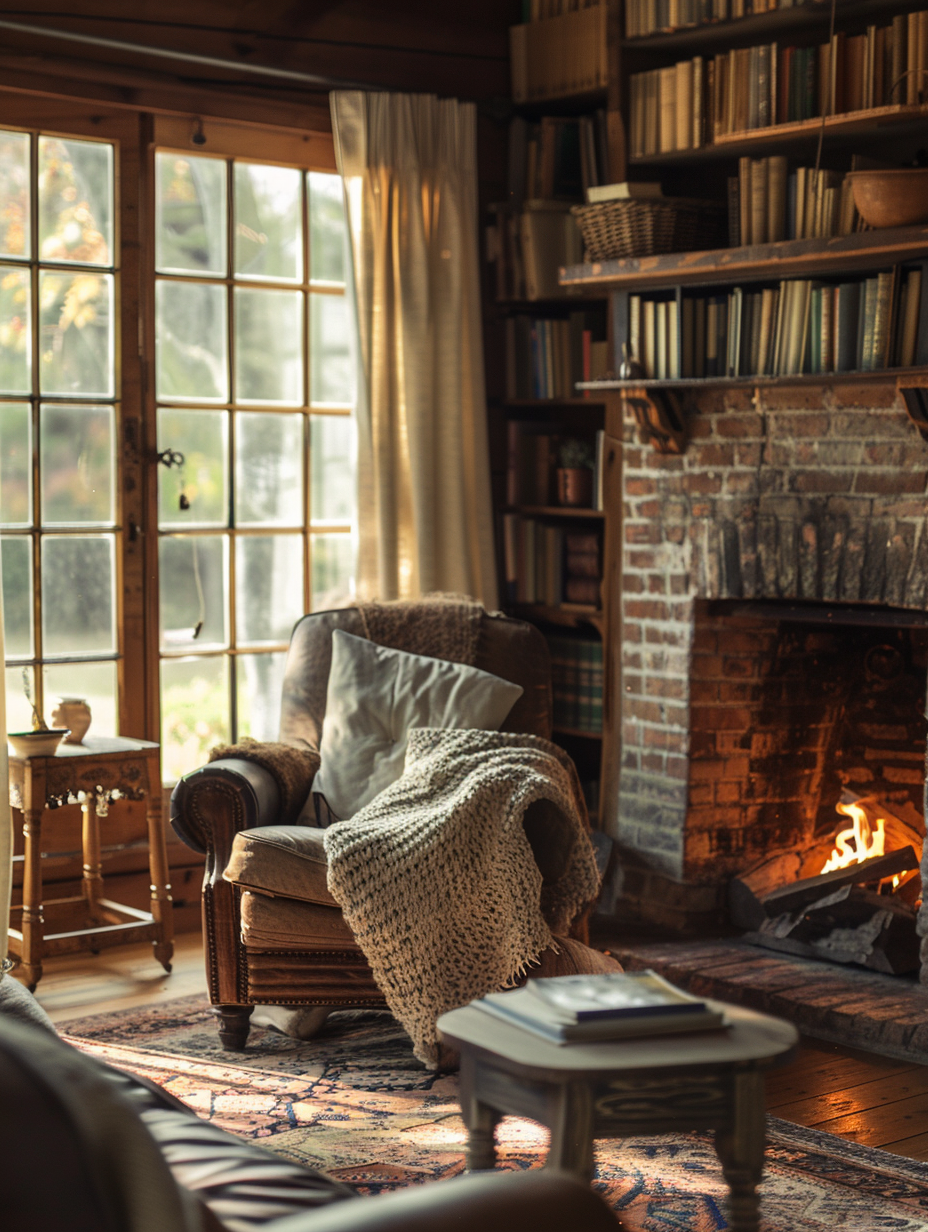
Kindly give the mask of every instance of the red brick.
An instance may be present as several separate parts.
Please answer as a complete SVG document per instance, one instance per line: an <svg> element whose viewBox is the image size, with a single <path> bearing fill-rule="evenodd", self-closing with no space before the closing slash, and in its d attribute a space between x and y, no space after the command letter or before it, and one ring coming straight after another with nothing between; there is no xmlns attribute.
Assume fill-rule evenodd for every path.
<svg viewBox="0 0 928 1232"><path fill-rule="evenodd" d="M643 637L642 626L632 622L625 623L623 620L622 631L622 639L624 643L629 644L640 643Z"/></svg>
<svg viewBox="0 0 928 1232"><path fill-rule="evenodd" d="M623 690L628 694L641 695L643 686L643 677L639 674L623 673Z"/></svg>
<svg viewBox="0 0 928 1232"><path fill-rule="evenodd" d="M631 447L630 446L623 449L623 463L627 473L631 470L637 469L641 467L645 458L645 453L641 448Z"/></svg>
<svg viewBox="0 0 928 1232"><path fill-rule="evenodd" d="M723 703L749 703L756 700L756 694L757 686L753 684L741 683L736 683L728 681L722 681L717 684L718 700Z"/></svg>
<svg viewBox="0 0 928 1232"><path fill-rule="evenodd" d="M721 492L722 482L720 475L698 472L684 475L683 486L685 491L701 495L716 495Z"/></svg>
<svg viewBox="0 0 928 1232"><path fill-rule="evenodd" d="M661 542L661 529L659 524L654 522L648 523L626 523L624 529L625 541L630 544L657 544Z"/></svg>
<svg viewBox="0 0 928 1232"><path fill-rule="evenodd" d="M754 494L757 489L757 477L754 472L746 473L728 473L724 479L724 490L727 495L745 495Z"/></svg>
<svg viewBox="0 0 928 1232"><path fill-rule="evenodd" d="M652 697L661 697L679 700L686 700L687 694L686 682L682 679L677 677L663 677L647 676L645 683L645 688L648 695Z"/></svg>
<svg viewBox="0 0 928 1232"><path fill-rule="evenodd" d="M855 478L854 491L860 494L871 493L887 495L921 493L925 491L928 472L924 469L913 471L900 470L880 471L868 468L858 472Z"/></svg>
<svg viewBox="0 0 928 1232"><path fill-rule="evenodd" d="M628 549L626 553L627 564L631 568L643 570L650 570L657 567L658 557L657 553L653 551L649 551Z"/></svg>
<svg viewBox="0 0 928 1232"><path fill-rule="evenodd" d="M729 656L723 658L723 674L729 678L752 679L758 675L759 663L757 658Z"/></svg>
<svg viewBox="0 0 928 1232"><path fill-rule="evenodd" d="M688 638L688 631L684 628L676 629L656 628L648 625L644 630L644 640L649 643L677 646L686 646Z"/></svg>
<svg viewBox="0 0 928 1232"><path fill-rule="evenodd" d="M625 720L622 724L622 735L623 747L640 747L642 740L642 728L636 722L629 720Z"/></svg>
<svg viewBox="0 0 928 1232"><path fill-rule="evenodd" d="M711 438L713 434L714 424L711 416L698 414L691 417L688 424L687 435L690 440L699 440Z"/></svg>
<svg viewBox="0 0 928 1232"><path fill-rule="evenodd" d="M730 413L725 415L721 415L716 422L716 430L719 435L726 438L747 438L763 436L763 421L760 415L753 413Z"/></svg>
<svg viewBox="0 0 928 1232"><path fill-rule="evenodd" d="M692 469L717 466L725 467L732 466L734 462L734 448L733 444L712 443L692 445L687 452L688 465Z"/></svg>
<svg viewBox="0 0 928 1232"><path fill-rule="evenodd" d="M722 779L726 760L714 757L703 759L693 757L691 750L690 773L690 783L714 783Z"/></svg>
<svg viewBox="0 0 928 1232"><path fill-rule="evenodd" d="M710 518L713 513L714 506L712 502L694 500L691 505L691 514L693 519L701 519Z"/></svg>
<svg viewBox="0 0 928 1232"><path fill-rule="evenodd" d="M690 704L706 704L719 702L720 697L720 686L717 681L692 679L689 688Z"/></svg>
<svg viewBox="0 0 928 1232"><path fill-rule="evenodd" d="M663 575L657 574L650 574L647 579L647 589L650 594L666 594L668 589L667 580Z"/></svg>
<svg viewBox="0 0 928 1232"><path fill-rule="evenodd" d="M623 709L627 716L642 723L663 724L663 718L661 703L647 700L640 696L629 695L625 697Z"/></svg>
<svg viewBox="0 0 928 1232"><path fill-rule="evenodd" d="M694 653L713 652L718 651L718 631L716 622L702 621L696 621L692 645Z"/></svg>
<svg viewBox="0 0 928 1232"><path fill-rule="evenodd" d="M735 465L755 468L761 464L762 442L752 442L744 443L738 442L735 446Z"/></svg>
<svg viewBox="0 0 928 1232"><path fill-rule="evenodd" d="M656 620L666 620L671 619L672 605L666 602L647 599L629 599L624 604L624 610L627 615L632 618Z"/></svg>
<svg viewBox="0 0 928 1232"><path fill-rule="evenodd" d="M916 430L909 420L905 412L900 409L882 412L865 410L836 412L832 417L833 435L845 437L862 437L873 443L880 440L905 438L917 440Z"/></svg>
<svg viewBox="0 0 928 1232"><path fill-rule="evenodd" d="M661 752L644 752L640 758L640 764L642 771L655 774L664 774L667 759L665 754Z"/></svg>
<svg viewBox="0 0 928 1232"><path fill-rule="evenodd" d="M692 660L692 670L693 678L712 679L722 678L723 673L721 656L708 654L694 654Z"/></svg>
<svg viewBox="0 0 928 1232"><path fill-rule="evenodd" d="M835 407L891 407L896 405L897 397L895 383L889 380L884 384L852 384L842 385L836 384L832 386L832 395Z"/></svg>
<svg viewBox="0 0 928 1232"><path fill-rule="evenodd" d="M669 777L684 781L688 777L689 762L689 758L684 756L668 754L666 760L666 772Z"/></svg>
<svg viewBox="0 0 928 1232"><path fill-rule="evenodd" d="M655 480L651 478L641 477L630 477L625 480L624 487L627 496L650 496L656 493L658 489Z"/></svg>
<svg viewBox="0 0 928 1232"><path fill-rule="evenodd" d="M691 721L694 729L712 730L718 733L729 731L744 731L751 723L754 717L751 710L741 707L727 707L721 706L707 706L693 707L691 714Z"/></svg>
<svg viewBox="0 0 928 1232"><path fill-rule="evenodd" d="M654 470L665 472L681 471L684 467L684 460L682 456L677 454L663 454L652 451L651 456L648 461L648 468Z"/></svg>
<svg viewBox="0 0 928 1232"><path fill-rule="evenodd" d="M622 586L623 594L638 594L643 593L645 586L643 577L637 574L623 573Z"/></svg>
<svg viewBox="0 0 928 1232"><path fill-rule="evenodd" d="M678 545L684 542L686 535L686 527L683 524L677 525L664 526L664 538L666 542Z"/></svg>
<svg viewBox="0 0 928 1232"><path fill-rule="evenodd" d="M821 386L766 386L761 391L761 401L765 409L771 411L807 411L820 410L823 404L824 390Z"/></svg>
<svg viewBox="0 0 928 1232"><path fill-rule="evenodd" d="M686 737L683 732L671 732L659 727L649 727L644 730L644 747L661 748L669 751L680 752L684 750Z"/></svg>
<svg viewBox="0 0 928 1232"><path fill-rule="evenodd" d="M853 471L823 471L811 470L794 473L790 478L790 490L805 493L832 493L847 492L851 490L854 475Z"/></svg>
<svg viewBox="0 0 928 1232"><path fill-rule="evenodd" d="M735 804L740 803L741 795L740 781L722 781L715 784L715 799L720 804Z"/></svg>

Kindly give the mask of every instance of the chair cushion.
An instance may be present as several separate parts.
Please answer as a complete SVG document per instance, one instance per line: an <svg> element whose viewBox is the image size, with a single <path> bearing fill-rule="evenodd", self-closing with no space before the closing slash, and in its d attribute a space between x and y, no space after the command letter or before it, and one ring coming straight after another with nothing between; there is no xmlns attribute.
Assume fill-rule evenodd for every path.
<svg viewBox="0 0 928 1232"><path fill-rule="evenodd" d="M241 898L241 940L250 949L273 950L342 950L358 948L353 934L338 908L286 898L272 897L256 892L244 891Z"/></svg>
<svg viewBox="0 0 928 1232"><path fill-rule="evenodd" d="M333 645L321 746L321 765L312 789L324 796L329 809L337 818L350 818L403 773L408 733L411 727L497 730L524 690L519 686L471 666L394 650L337 629L332 634Z"/></svg>
<svg viewBox="0 0 928 1232"><path fill-rule="evenodd" d="M324 831L313 827L296 825L259 827L241 831L235 836L231 855L223 874L226 880L261 893L338 907L326 885L327 865L322 843Z"/></svg>

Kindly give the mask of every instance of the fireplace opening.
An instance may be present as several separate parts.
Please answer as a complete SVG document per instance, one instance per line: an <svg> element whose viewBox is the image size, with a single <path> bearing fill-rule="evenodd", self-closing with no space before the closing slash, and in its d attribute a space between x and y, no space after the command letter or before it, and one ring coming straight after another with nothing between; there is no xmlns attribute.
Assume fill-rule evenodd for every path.
<svg viewBox="0 0 928 1232"><path fill-rule="evenodd" d="M705 781L698 764L713 767L712 809L692 792L686 824L693 851L727 863L733 874L729 887L729 918L753 941L775 949L902 974L919 969L918 917L922 907L920 866L925 833L926 679L928 675L928 630L923 615L886 608L718 601L698 605L690 685L702 720L692 731L690 755L697 783ZM698 706L708 696L723 704Z"/></svg>

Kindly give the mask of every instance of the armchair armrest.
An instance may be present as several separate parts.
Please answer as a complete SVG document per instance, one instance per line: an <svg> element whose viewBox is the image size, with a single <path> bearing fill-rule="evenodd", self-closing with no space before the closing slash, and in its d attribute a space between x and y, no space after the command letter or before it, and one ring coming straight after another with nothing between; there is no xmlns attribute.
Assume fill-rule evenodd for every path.
<svg viewBox="0 0 928 1232"><path fill-rule="evenodd" d="M220 877L229 859L235 834L240 831L279 822L280 792L272 773L255 762L239 758L223 758L215 761L184 776L176 785L171 796L170 823L177 836L194 850L209 857L207 876Z"/></svg>

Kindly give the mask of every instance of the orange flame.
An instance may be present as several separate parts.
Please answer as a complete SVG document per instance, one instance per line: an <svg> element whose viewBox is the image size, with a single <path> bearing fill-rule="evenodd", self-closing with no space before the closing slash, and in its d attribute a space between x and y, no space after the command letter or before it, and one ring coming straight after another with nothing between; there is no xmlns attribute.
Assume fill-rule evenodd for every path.
<svg viewBox="0 0 928 1232"><path fill-rule="evenodd" d="M881 817L876 819L875 828L868 821L865 810L855 803L846 804L838 803L835 810L852 819L852 825L840 831L836 836L834 850L819 872L824 874L884 854L885 832L885 819Z"/></svg>

